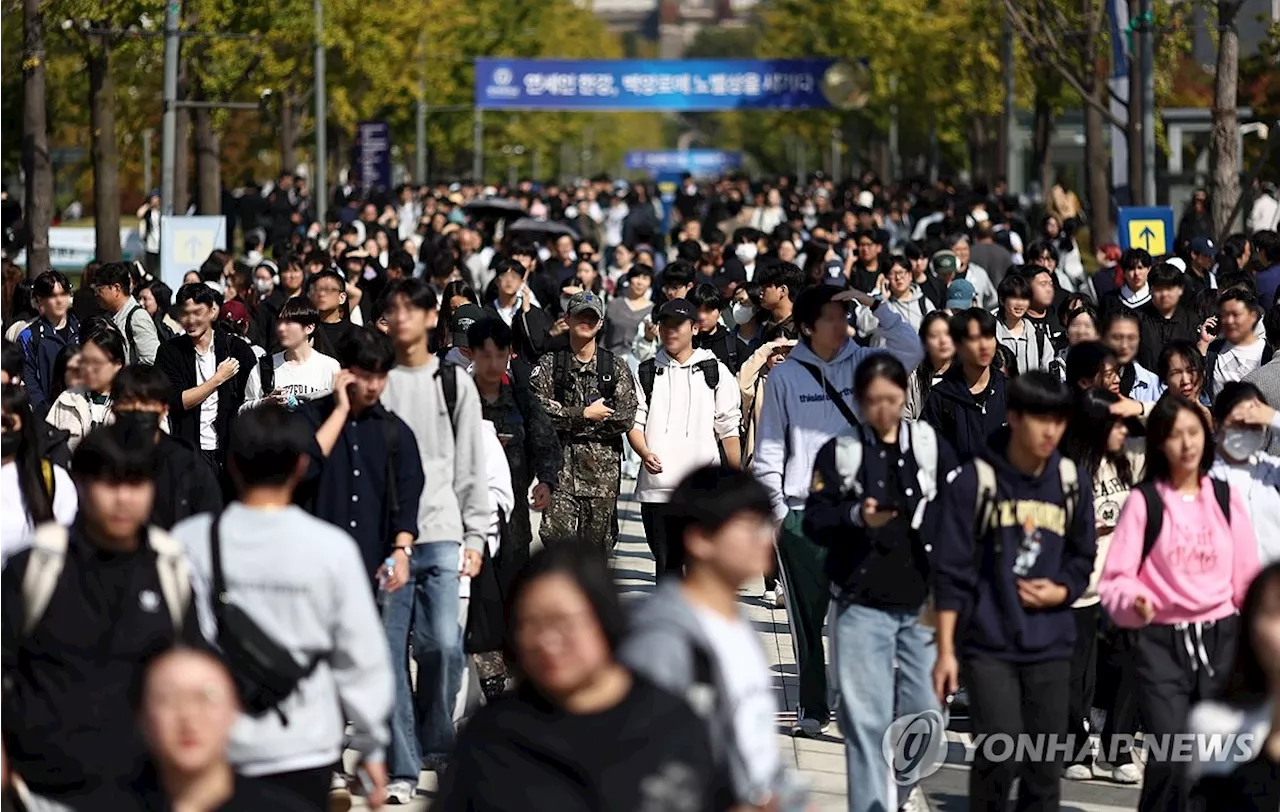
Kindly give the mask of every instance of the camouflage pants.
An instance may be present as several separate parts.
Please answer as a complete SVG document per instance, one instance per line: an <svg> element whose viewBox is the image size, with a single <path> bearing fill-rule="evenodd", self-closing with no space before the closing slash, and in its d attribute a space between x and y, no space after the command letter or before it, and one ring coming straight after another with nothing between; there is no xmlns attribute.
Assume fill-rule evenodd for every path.
<svg viewBox="0 0 1280 812"><path fill-rule="evenodd" d="M564 494L559 489L553 492L551 503L543 515L540 532L544 545L549 546L560 543L581 542L609 551L616 544L617 532L616 510L617 504L616 498L581 497Z"/></svg>

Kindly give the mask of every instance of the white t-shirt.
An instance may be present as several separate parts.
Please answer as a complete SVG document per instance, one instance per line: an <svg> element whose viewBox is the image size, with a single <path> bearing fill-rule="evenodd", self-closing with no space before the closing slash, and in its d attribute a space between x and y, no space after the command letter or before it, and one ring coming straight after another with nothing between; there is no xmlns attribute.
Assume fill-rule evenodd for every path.
<svg viewBox="0 0 1280 812"><path fill-rule="evenodd" d="M1212 394L1216 397L1226 383L1240 380L1261 366L1265 343L1256 339L1251 345L1236 345L1228 343L1219 355L1214 370Z"/></svg>
<svg viewBox="0 0 1280 812"><path fill-rule="evenodd" d="M304 401L323 397L332 391L332 379L341 369L337 360L325 354L313 350L304 362L286 361L284 351L274 354L271 360L274 372L274 388ZM243 411L261 404L269 393L262 390L261 370L255 369L247 379L245 401L239 410Z"/></svg>
<svg viewBox="0 0 1280 812"><path fill-rule="evenodd" d="M199 446L201 450L218 450L218 439L216 427L216 420L218 409L219 394L216 387L200 405ZM197 386L213 378L216 373L218 364L213 343L211 341L207 352L202 352L196 347L196 378Z"/></svg>
<svg viewBox="0 0 1280 812"><path fill-rule="evenodd" d="M743 618L728 618L705 608L694 606L694 612L709 641L718 665L717 671L726 684L727 704L732 710L735 744L753 785L763 788L770 786L780 766L776 729L777 706L770 671L754 629Z"/></svg>
<svg viewBox="0 0 1280 812"><path fill-rule="evenodd" d="M0 465L0 564L15 553L30 546L33 528L23 500L19 485L17 464L12 462ZM78 502L75 484L65 469L54 464L53 468L54 488L53 511L55 521L62 525L68 525L74 521L78 507Z"/></svg>

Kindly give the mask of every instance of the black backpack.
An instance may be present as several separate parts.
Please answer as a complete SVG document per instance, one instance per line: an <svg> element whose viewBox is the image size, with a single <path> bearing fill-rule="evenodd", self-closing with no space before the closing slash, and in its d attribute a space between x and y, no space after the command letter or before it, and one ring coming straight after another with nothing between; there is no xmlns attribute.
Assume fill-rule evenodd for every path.
<svg viewBox="0 0 1280 812"><path fill-rule="evenodd" d="M655 359L652 358L641 363L638 370L638 377L647 402L651 400L656 376L664 374L665 368L657 369ZM719 383L719 359L712 358L701 361L694 365L695 370L700 371L708 388L714 392Z"/></svg>
<svg viewBox="0 0 1280 812"><path fill-rule="evenodd" d="M609 351L597 346L595 354L595 359L598 397L610 403L616 395L617 380L614 371L614 355ZM565 403L569 388L569 375L573 362L571 351L566 349L557 350L553 358L553 382L555 398L559 403Z"/></svg>
<svg viewBox="0 0 1280 812"><path fill-rule="evenodd" d="M1153 482L1147 480L1135 486L1133 490L1140 493L1146 501L1147 517L1144 534L1142 555L1139 564L1139 570L1146 561L1154 547L1162 529L1165 505ZM1229 483L1211 478L1215 499L1229 525L1231 521L1230 499L1231 493Z"/></svg>
<svg viewBox="0 0 1280 812"><path fill-rule="evenodd" d="M258 359L258 370L262 393L262 397L266 397L274 391L274 370L273 355L267 354Z"/></svg>
<svg viewBox="0 0 1280 812"><path fill-rule="evenodd" d="M222 569L219 526L222 517L220 513L213 516L210 526L210 545L212 588L212 608L217 627L216 642L222 650L244 707L250 715L259 716L275 710L283 725L288 725L288 720L280 708L281 703L294 693L300 683L311 675L325 656L315 657L308 666L300 666L290 652L262 630L249 614L230 601Z"/></svg>

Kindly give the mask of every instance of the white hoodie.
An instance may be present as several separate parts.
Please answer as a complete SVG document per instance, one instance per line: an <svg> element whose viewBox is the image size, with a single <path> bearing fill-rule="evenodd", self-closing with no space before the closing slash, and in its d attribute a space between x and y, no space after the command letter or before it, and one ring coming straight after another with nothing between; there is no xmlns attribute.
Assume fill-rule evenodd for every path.
<svg viewBox="0 0 1280 812"><path fill-rule="evenodd" d="M854 373L859 363L872 354L886 351L898 358L909 375L923 358L923 347L915 330L892 308L882 306L872 315L880 322L877 334L884 342L884 348L868 349L848 340L831 361L825 362L813 353L806 342L797 343L787 360L773 369L766 380L753 468L756 475L771 491L776 519L783 520L789 510L802 509L809 493L813 463L819 450L829 439L851 433L852 428L826 393L824 387L800 362L815 367L857 415L852 386Z"/></svg>
<svg viewBox="0 0 1280 812"><path fill-rule="evenodd" d="M741 397L736 378L710 349L696 349L682 365L661 349L654 357L655 373L651 402L647 402L637 375L635 387L638 403L634 427L644 433L647 446L662 461L662 473L652 474L642 466L637 479L636 498L643 503L667 503L675 487L691 472L702 466L716 464L720 461L719 440L739 436L741 423ZM707 360L716 361L720 378L713 393L698 365Z"/></svg>

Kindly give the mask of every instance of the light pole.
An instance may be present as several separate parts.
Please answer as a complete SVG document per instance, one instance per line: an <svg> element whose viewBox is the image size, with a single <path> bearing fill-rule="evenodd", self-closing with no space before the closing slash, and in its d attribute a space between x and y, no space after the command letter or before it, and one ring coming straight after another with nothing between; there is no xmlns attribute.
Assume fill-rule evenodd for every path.
<svg viewBox="0 0 1280 812"><path fill-rule="evenodd" d="M1151 0L1140 0L1140 36L1141 52L1140 56L1142 128L1142 156L1143 204L1149 206L1156 205L1156 178L1155 159L1156 147L1155 124L1154 61L1154 24Z"/></svg>
<svg viewBox="0 0 1280 812"><path fill-rule="evenodd" d="M316 128L315 145L315 166L312 192L314 199L316 218L323 228L326 221L327 188L327 112L323 10L323 0L313 0L315 31L314 58L315 86L315 124Z"/></svg>
<svg viewBox="0 0 1280 812"><path fill-rule="evenodd" d="M176 122L178 83L179 48L180 44L179 27L181 12L181 0L168 0L164 28L164 44L161 179L161 215L173 215L174 209L175 170L176 156Z"/></svg>

